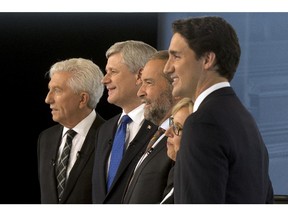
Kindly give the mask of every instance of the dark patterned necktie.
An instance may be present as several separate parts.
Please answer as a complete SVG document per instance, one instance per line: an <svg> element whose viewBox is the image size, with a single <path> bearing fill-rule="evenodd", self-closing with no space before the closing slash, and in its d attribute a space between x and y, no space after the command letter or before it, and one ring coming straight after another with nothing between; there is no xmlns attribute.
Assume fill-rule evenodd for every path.
<svg viewBox="0 0 288 216"><path fill-rule="evenodd" d="M62 152L61 157L58 164L57 163L56 171L58 186L57 184L58 196L59 201L60 201L65 187L66 179L67 167L69 159L71 147L72 145L72 141L74 137L77 133L73 130L68 130L65 144L64 148Z"/></svg>
<svg viewBox="0 0 288 216"><path fill-rule="evenodd" d="M146 149L145 153L148 153L146 152L150 153L152 151L152 147L153 145L157 140L165 131L163 128L159 127L158 129L149 142Z"/></svg>
<svg viewBox="0 0 288 216"><path fill-rule="evenodd" d="M118 128L114 138L111 154L111 157L109 169L107 180L107 190L109 190L117 171L120 163L121 162L125 147L125 143L126 133L127 124L131 122L132 121L130 117L128 115L124 115L121 120L120 126Z"/></svg>

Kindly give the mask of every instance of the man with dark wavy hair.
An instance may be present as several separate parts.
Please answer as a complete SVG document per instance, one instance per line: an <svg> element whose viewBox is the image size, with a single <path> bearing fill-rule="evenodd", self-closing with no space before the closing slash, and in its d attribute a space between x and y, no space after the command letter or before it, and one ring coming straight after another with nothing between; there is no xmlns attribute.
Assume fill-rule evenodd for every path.
<svg viewBox="0 0 288 216"><path fill-rule="evenodd" d="M220 17L207 16L175 20L172 25L173 33L169 48L169 59L163 72L170 75L173 80L173 95L192 98L194 105L193 113L188 117L184 125L180 149L177 156L174 175L175 203L255 203L273 203L273 190L268 172L269 164L268 153L256 123L252 116L240 101L230 84L239 63L241 51L236 32L230 24Z"/></svg>

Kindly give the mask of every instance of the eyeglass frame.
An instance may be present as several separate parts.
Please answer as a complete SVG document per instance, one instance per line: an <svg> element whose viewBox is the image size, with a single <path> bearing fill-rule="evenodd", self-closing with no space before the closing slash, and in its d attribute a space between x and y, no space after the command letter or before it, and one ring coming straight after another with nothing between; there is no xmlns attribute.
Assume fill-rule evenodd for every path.
<svg viewBox="0 0 288 216"><path fill-rule="evenodd" d="M180 131L184 130L183 129L182 127L174 123L174 117L172 116L170 117L169 118L169 127L173 127L172 128L173 133L177 136L180 136Z"/></svg>

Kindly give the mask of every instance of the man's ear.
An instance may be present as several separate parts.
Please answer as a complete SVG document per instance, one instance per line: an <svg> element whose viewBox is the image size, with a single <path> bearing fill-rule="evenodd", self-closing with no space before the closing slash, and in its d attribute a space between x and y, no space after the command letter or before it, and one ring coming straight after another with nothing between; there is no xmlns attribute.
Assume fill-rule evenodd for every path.
<svg viewBox="0 0 288 216"><path fill-rule="evenodd" d="M205 54L203 58L204 58L204 69L207 70L211 70L211 68L213 68L216 64L216 56L214 52L209 52L205 53Z"/></svg>
<svg viewBox="0 0 288 216"><path fill-rule="evenodd" d="M83 106L87 104L89 100L89 94L86 92L81 92L80 95L80 105Z"/></svg>
<svg viewBox="0 0 288 216"><path fill-rule="evenodd" d="M136 85L141 85L142 81L141 79L143 68L140 68L137 73L136 76Z"/></svg>

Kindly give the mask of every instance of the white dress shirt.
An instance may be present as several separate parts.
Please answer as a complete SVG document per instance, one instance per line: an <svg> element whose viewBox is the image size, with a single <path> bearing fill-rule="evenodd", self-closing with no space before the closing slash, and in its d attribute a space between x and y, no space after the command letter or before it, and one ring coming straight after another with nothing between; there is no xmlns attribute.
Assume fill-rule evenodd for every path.
<svg viewBox="0 0 288 216"><path fill-rule="evenodd" d="M71 170L78 157L87 134L96 117L96 113L94 109L89 115L80 122L73 128L72 129L77 133L72 141L72 145L70 153L70 155L68 163L66 180L67 180ZM66 132L70 129L65 127L64 127L62 135L62 139L58 154L58 161L59 163L61 153L62 153L66 140L67 135Z"/></svg>

